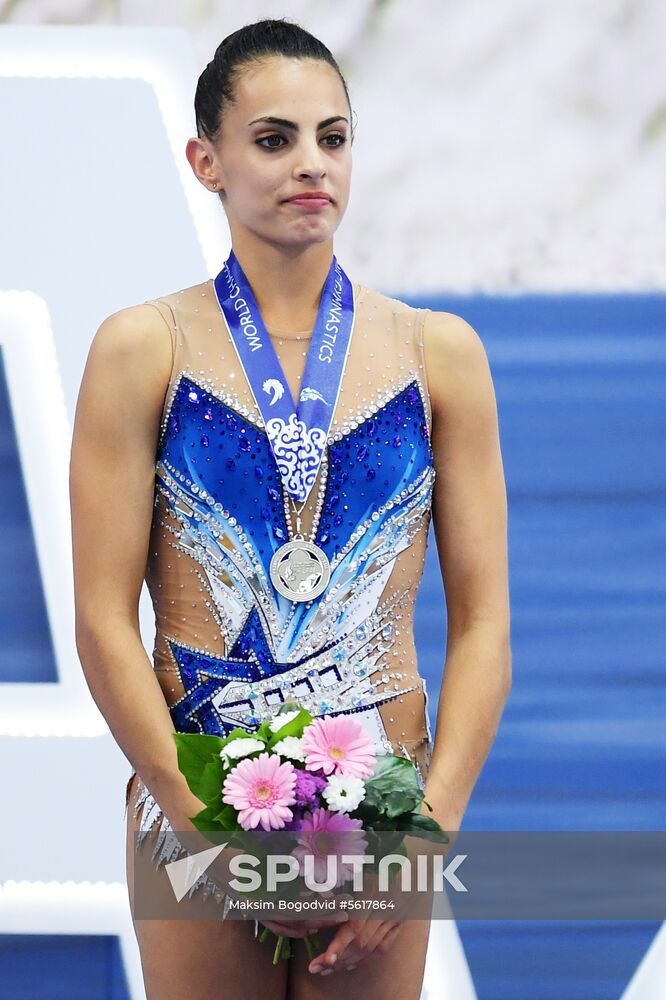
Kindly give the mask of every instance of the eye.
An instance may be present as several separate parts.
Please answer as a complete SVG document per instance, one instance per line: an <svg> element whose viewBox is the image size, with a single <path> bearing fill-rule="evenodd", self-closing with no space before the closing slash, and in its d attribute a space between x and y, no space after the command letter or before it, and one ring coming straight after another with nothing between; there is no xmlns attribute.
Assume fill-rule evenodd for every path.
<svg viewBox="0 0 666 1000"><path fill-rule="evenodd" d="M257 140L257 145L260 145L267 149L277 149L281 148L281 143L278 144L270 142L271 139L284 140L284 136L278 133L272 133ZM337 148L343 145L347 141L346 136L340 133L328 133L323 139L330 148ZM329 139L340 140L334 143L328 143ZM263 144L269 142L268 146Z"/></svg>
<svg viewBox="0 0 666 1000"><path fill-rule="evenodd" d="M333 148L341 146L347 141L346 136L340 133L331 133L324 137L326 139L339 139L340 141L334 144Z"/></svg>
<svg viewBox="0 0 666 1000"><path fill-rule="evenodd" d="M262 145L266 140L275 139L283 139L284 137L277 133L269 135L263 137L257 141L257 145ZM281 147L275 145L268 146L264 146L263 148L277 149Z"/></svg>

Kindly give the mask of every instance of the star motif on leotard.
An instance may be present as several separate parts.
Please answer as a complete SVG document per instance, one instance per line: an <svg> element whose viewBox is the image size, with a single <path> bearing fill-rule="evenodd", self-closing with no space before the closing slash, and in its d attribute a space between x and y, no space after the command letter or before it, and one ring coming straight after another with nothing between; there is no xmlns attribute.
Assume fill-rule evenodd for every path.
<svg viewBox="0 0 666 1000"><path fill-rule="evenodd" d="M225 735L240 724L235 716L243 709L245 698L238 702L231 700L225 706L226 710L234 709L226 722L224 715L211 702L232 683L247 684L278 676L299 666L303 661L284 663L275 660L261 624L257 609L252 609L227 656L221 658L193 651L170 639L169 643L186 693L170 710L176 731ZM253 708L250 702L247 706L248 713Z"/></svg>

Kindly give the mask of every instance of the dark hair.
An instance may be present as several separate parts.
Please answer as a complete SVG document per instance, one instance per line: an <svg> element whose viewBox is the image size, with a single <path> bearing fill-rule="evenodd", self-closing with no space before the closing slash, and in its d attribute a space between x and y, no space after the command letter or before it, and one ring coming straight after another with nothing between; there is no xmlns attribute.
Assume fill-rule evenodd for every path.
<svg viewBox="0 0 666 1000"><path fill-rule="evenodd" d="M283 19L263 19L243 27L224 38L217 48L213 57L199 77L194 102L196 125L199 138L205 137L212 141L218 139L225 105L234 102L234 86L240 69L243 65L262 58L277 55L293 58L310 58L325 61L337 72L343 85L347 101L351 108L347 85L338 64L329 49L317 38L297 24Z"/></svg>

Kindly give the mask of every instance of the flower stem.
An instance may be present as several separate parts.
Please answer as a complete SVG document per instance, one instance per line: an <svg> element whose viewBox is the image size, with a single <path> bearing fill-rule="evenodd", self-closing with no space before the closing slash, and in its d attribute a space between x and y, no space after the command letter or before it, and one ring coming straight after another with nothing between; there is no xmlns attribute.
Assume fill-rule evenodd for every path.
<svg viewBox="0 0 666 1000"><path fill-rule="evenodd" d="M276 965L280 958L281 953L283 945L285 938L283 935L279 935L277 941L274 953L273 960L273 964Z"/></svg>

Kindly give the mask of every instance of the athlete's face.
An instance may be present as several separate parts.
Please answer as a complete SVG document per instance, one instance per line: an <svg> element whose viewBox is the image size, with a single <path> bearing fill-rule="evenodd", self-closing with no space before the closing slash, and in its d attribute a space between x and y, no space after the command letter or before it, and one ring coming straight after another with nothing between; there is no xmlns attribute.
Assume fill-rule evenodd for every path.
<svg viewBox="0 0 666 1000"><path fill-rule="evenodd" d="M235 103L225 107L220 135L214 144L207 143L211 153L209 176L217 181L234 239L240 226L275 244L299 246L328 241L339 225L348 203L352 168L350 111L342 82L332 66L320 60L272 57L259 63L243 67L235 82ZM293 196L316 191L325 192L331 199L323 206L289 202Z"/></svg>

